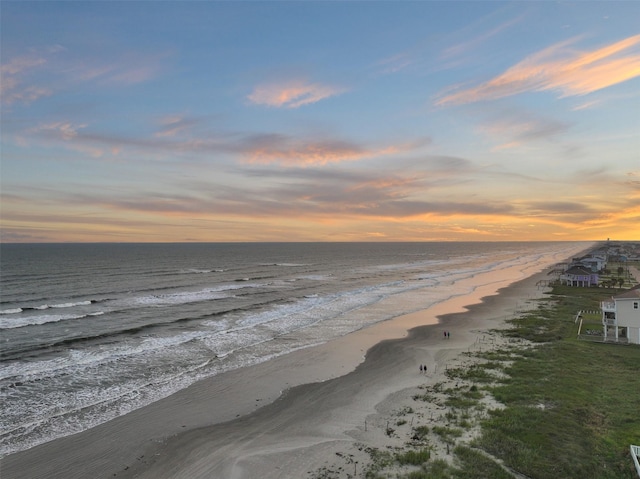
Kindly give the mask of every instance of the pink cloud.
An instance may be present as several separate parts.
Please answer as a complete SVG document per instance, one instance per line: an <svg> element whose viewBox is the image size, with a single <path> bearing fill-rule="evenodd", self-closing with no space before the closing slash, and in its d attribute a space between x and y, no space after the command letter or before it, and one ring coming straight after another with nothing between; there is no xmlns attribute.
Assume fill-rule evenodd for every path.
<svg viewBox="0 0 640 479"><path fill-rule="evenodd" d="M47 60L38 56L14 57L0 68L1 81L0 82L0 94L3 103L9 105L16 102L30 103L41 97L51 95L51 89L29 85L25 85L22 77L31 71L45 64Z"/></svg>
<svg viewBox="0 0 640 479"><path fill-rule="evenodd" d="M15 75L21 73L26 70L39 66L45 63L46 61L44 58L31 56L26 56L20 57L13 58L7 63L3 65L0 70L3 76L6 75Z"/></svg>
<svg viewBox="0 0 640 479"><path fill-rule="evenodd" d="M342 93L344 89L317 83L307 83L303 81L296 80L281 84L277 83L262 85L257 86L251 94L246 98L254 104L264 105L281 108L297 108L304 105L315 103L319 101Z"/></svg>
<svg viewBox="0 0 640 479"><path fill-rule="evenodd" d="M53 122L39 125L39 126L30 130L30 133L34 133L36 134L41 133L47 136L69 141L76 137L79 129L86 128L87 124L73 124L70 122L65 122L62 121L58 122Z"/></svg>
<svg viewBox="0 0 640 479"><path fill-rule="evenodd" d="M285 137L277 135L267 135L260 137L256 137L243 148L246 161L253 164L279 164L289 166L300 166L323 165L385 156L418 148L424 145L424 141L401 145L378 148L366 148L350 142L332 139L328 140L308 140Z"/></svg>
<svg viewBox="0 0 640 479"><path fill-rule="evenodd" d="M438 105L453 104L463 104L486 100L491 100L526 92L551 90L560 92L560 97L583 95L629 80L640 75L640 54L627 52L640 43L640 35L636 35L598 49L587 52L577 52L568 48L577 40L574 39L554 45L526 58L496 77L475 87L463 89L442 95L436 102Z"/></svg>
<svg viewBox="0 0 640 479"><path fill-rule="evenodd" d="M255 145L247 153L247 162L255 164L270 164L277 163L290 166L295 165L299 166L322 165L347 161L355 161L374 154L357 146L345 142L329 141L317 141L305 142L294 141L276 144L268 143Z"/></svg>
<svg viewBox="0 0 640 479"><path fill-rule="evenodd" d="M27 54L14 57L3 63L0 69L1 78L0 89L2 104L9 105L15 103L29 104L42 97L51 96L54 92L67 90L76 87L78 83L95 83L112 87L136 85L150 80L158 76L162 70L162 63L167 53L150 56L134 52L121 55L113 60L106 60L99 56L95 58L71 58L65 54L66 49L58 44L47 47L40 47Z"/></svg>

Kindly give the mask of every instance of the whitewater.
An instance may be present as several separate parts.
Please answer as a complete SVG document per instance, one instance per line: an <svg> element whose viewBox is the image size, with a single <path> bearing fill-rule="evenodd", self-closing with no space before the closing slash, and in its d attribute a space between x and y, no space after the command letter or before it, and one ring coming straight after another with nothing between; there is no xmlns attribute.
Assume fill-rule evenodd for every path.
<svg viewBox="0 0 640 479"><path fill-rule="evenodd" d="M469 294L476 286L492 282L492 274L505 270L540 271L591 247L583 242L517 242L509 243L277 243L245 244L68 244L2 245L0 272L0 396L3 406L0 419L0 455L14 453L56 438L79 432L161 399L196 382L235 369L247 367L290 352L320 344L380 322L429 307L454 296Z"/></svg>

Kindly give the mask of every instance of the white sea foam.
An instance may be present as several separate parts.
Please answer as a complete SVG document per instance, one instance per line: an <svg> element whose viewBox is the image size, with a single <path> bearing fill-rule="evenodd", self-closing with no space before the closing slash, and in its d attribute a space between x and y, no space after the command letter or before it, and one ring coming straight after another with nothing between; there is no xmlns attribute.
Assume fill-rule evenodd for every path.
<svg viewBox="0 0 640 479"><path fill-rule="evenodd" d="M52 308L68 308L78 306L90 305L92 301L82 301L78 302L70 302L66 303L56 304L49 306Z"/></svg>
<svg viewBox="0 0 640 479"><path fill-rule="evenodd" d="M312 274L314 275L305 275L299 276L295 279L305 280L318 281L327 281L331 279L331 275Z"/></svg>
<svg viewBox="0 0 640 479"><path fill-rule="evenodd" d="M41 325L48 323L53 323L63 321L80 319L91 316L98 316L104 314L103 310L94 313L86 314L46 315L20 316L8 318L0 318L0 329L10 329L30 326Z"/></svg>
<svg viewBox="0 0 640 479"><path fill-rule="evenodd" d="M225 284L214 284L221 275L179 274L182 270L205 274L205 269L188 268L192 264L208 264L204 261L190 261L169 280L152 280L158 294L146 294L129 285L108 290L132 289L130 293L118 295L105 292L81 294L85 297L110 297L102 311L91 311L90 302L69 303L63 294L45 296L58 299L49 301L61 307L75 307L85 316L103 316L98 320L85 323L97 328L122 322L127 328L140 323L144 328L85 342L72 343L73 348L0 364L0 375L4 425L0 426L0 453L24 449L47 440L77 432L150 403L198 380L224 371L258 363L294 350L320 343L403 313L426 308L452 296L467 294L475 288L491 282L492 278L483 274L515 266L511 274L515 279L518 266L523 271L535 270L578 251L580 247L573 245L550 252L536 246L507 252L488 247L476 254L457 256L453 249L449 259L416 254L417 262L408 262L403 258L396 264L376 265L375 260L354 262L353 266L338 264L312 266L313 270L299 276L287 268L304 265L279 261L282 255L268 264L269 283L250 281L264 272L250 272L245 264L237 275L247 276L241 284L228 277ZM15 311L0 319L35 318L37 314ZM23 302L12 299L5 304L22 306ZM216 302L221 298L228 299L232 309L226 312L227 302ZM158 323L149 328L145 325L156 318ZM215 314L214 319L202 320L208 314ZM8 333L26 334L12 328ZM70 315L40 315L51 318ZM172 308L151 309L166 305ZM249 264L258 264L254 257Z"/></svg>
<svg viewBox="0 0 640 479"><path fill-rule="evenodd" d="M181 345L206 338L215 333L228 328L228 321L210 321L206 324L210 327L205 330L179 333L175 335L162 337L146 337L139 340L131 340L125 343L108 344L96 349L69 349L66 356L37 361L32 361L26 364L14 363L0 364L0 379L14 378L14 380L31 380L54 377L59 374L66 375L71 373L76 374L89 367L103 367L110 363L116 363L126 358L143 358L159 351L170 356L180 352L175 348Z"/></svg>
<svg viewBox="0 0 640 479"><path fill-rule="evenodd" d="M243 284L241 285L226 285L198 290L192 291L185 291L172 293L156 294L136 297L133 303L150 306L177 305L204 301L224 299L233 296L227 292L248 288L255 288L265 286L262 284Z"/></svg>
<svg viewBox="0 0 640 479"><path fill-rule="evenodd" d="M289 267L299 267L310 266L309 264L299 263L261 263L260 266L268 266Z"/></svg>
<svg viewBox="0 0 640 479"><path fill-rule="evenodd" d="M60 309L65 308L71 308L79 306L84 306L92 304L92 301L88 300L76 302L69 302L53 304L43 304L35 306L22 306L24 307L19 309L23 310L44 310L52 308Z"/></svg>

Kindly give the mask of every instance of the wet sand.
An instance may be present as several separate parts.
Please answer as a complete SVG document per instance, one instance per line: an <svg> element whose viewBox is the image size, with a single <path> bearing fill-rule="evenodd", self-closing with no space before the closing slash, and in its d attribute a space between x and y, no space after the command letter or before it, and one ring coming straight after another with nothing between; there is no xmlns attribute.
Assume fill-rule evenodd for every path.
<svg viewBox="0 0 640 479"><path fill-rule="evenodd" d="M84 432L56 440L4 458L0 461L1 479L74 478L302 478L332 462L340 451L353 451L357 442L378 447L384 438L381 412L394 407L394 398L409 388L441 380L446 366L460 358L461 353L471 348L486 330L499 327L529 300L543 294L535 283L548 277L544 271L509 285L510 280L497 278L489 284L478 284L474 292L449 299L426 310L397 318L356 332L322 345L297 351L251 367L229 372L194 385L169 397ZM421 363L430 367L427 375L419 373ZM450 331L450 339L444 339L443 331Z"/></svg>

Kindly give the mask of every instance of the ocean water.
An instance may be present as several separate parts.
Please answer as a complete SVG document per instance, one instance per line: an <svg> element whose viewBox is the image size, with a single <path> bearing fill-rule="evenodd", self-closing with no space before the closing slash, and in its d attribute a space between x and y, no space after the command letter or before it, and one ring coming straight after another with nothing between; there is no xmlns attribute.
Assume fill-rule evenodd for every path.
<svg viewBox="0 0 640 479"><path fill-rule="evenodd" d="M540 270L587 249L586 243L398 243L130 244L75 244L1 245L0 259L0 454L5 455L94 426L166 396L198 380L274 358L291 351L325 342L366 326L427 307L451 297L470 292L470 279L515 266Z"/></svg>

